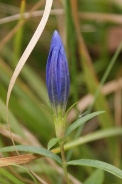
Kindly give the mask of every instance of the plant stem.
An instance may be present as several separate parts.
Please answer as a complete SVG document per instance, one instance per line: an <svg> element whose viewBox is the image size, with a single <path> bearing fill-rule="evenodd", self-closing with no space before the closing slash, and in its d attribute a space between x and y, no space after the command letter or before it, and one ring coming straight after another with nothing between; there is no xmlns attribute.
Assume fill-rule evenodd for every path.
<svg viewBox="0 0 122 184"><path fill-rule="evenodd" d="M62 162L64 173L64 174L66 181L67 184L70 184L69 178L68 177L67 164L65 156L64 146L64 142L65 128L65 118L63 118L60 114L60 112L56 118L54 115L54 121L56 134L57 138L61 139L60 140L59 143L62 160Z"/></svg>
<svg viewBox="0 0 122 184"><path fill-rule="evenodd" d="M70 183L68 176L67 165L65 156L64 145L64 141L60 141L59 146L60 144L60 148L62 160L64 173L67 184L71 184Z"/></svg>

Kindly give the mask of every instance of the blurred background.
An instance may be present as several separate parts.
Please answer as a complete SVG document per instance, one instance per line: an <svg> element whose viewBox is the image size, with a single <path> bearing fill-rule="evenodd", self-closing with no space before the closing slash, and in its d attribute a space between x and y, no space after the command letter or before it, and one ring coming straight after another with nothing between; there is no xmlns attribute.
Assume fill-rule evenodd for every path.
<svg viewBox="0 0 122 184"><path fill-rule="evenodd" d="M112 68L108 73L94 103L90 106L98 88L100 82L105 73L106 69L110 69L111 60L121 42L122 36L122 0L63 0L54 0L51 12L46 26L37 44L31 54L27 62L23 68L18 78L11 95L9 107L9 120L14 139L17 144L34 145L47 147L48 142L55 134L52 115L45 84L45 69L52 35L54 30L58 30L62 38L66 51L69 65L71 85L70 90L70 94L67 108L71 106L73 103L78 102L76 106L69 113L67 119L67 126L78 118L89 109L89 112L104 110L105 114L93 119L86 124L83 130L80 129L78 134L72 134L67 141L71 142L77 137L90 135L96 131L104 131L107 129L121 128L122 118L122 53L120 52L118 57L116 57L115 62ZM6 116L5 109L6 97L9 83L14 70L20 58L36 29L41 19L45 5L45 0L22 0L18 1L12 0L0 0L0 147L12 145L11 138L6 123ZM115 137L113 132L112 138L100 139L96 138L94 142L89 140L87 144L79 145L73 148L73 152L70 156L70 159L83 158L88 158L100 160L110 163L118 167L122 168L121 147L121 138L116 130ZM61 173L51 166L48 161L39 159L30 163L29 166L39 177L44 179L47 183L51 184L55 182L59 183L59 178L61 178ZM72 167L69 170L78 180L88 184L86 178L90 177L97 170L86 167L79 168ZM102 179L96 184L116 183L121 183L121 180L110 174L101 171L97 175ZM9 172L27 183L33 183L25 171L18 169L16 174L13 168L8 168ZM1 176L0 181L5 184L9 181ZM2 157L6 155L1 155Z"/></svg>

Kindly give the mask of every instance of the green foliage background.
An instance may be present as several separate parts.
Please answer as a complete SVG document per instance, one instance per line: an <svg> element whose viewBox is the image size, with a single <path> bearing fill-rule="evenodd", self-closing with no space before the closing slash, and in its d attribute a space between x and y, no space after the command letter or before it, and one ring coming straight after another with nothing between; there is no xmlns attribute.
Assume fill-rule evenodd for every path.
<svg viewBox="0 0 122 184"><path fill-rule="evenodd" d="M48 99L45 83L45 68L52 34L55 29L59 31L66 49L69 65L71 84L70 97L69 95L68 108L77 101L76 109L70 112L67 119L67 126L75 120L84 111L88 110L91 101L83 102L83 98L90 94L94 95L107 67L109 67L110 61L121 41L122 35L122 14L122 2L113 0L105 1L107 0L78 0L74 1L68 0L54 0L52 9L57 10L50 17L42 35L36 46L31 54L18 79L14 87L10 100L9 111L10 109L9 120L12 133L16 144L47 147L48 142L55 134L51 109ZM23 13L29 11L40 1L25 1L25 6L22 1L6 0L1 0L0 3L0 88L0 147L12 145L11 139L6 122L6 114L5 107L7 90L11 76L20 57L24 51L34 32L40 20L41 16L24 19ZM120 53L103 86L105 92L100 92L93 106L92 111L106 111L105 114L93 119L87 123L83 130L80 129L76 136L75 133L70 136L68 141L72 142L75 137L87 136L88 133L91 133L112 128L114 129L121 128L122 120L122 97L121 93L122 85L122 57ZM73 148L72 159L84 158L101 160L122 168L121 149L121 141L120 132L115 135L113 133L109 138L101 139L97 138L93 141ZM39 159L28 163L27 169L33 171L40 178L49 184L62 182L62 177L60 172L56 170L57 165L44 159ZM100 177L99 184L114 183L121 183L121 180L108 173L104 175L103 171L96 170L86 167L81 167L71 166L68 171L80 181L86 184L91 184L94 179ZM21 168L17 167L16 172L12 166L7 168L8 172L24 183L34 183L26 171ZM5 178L5 173L1 170L0 182L5 183L14 183L9 178ZM26 21L12 36L8 36L17 24L22 21ZM20 13L21 17L20 20L11 21L11 16ZM44 10L45 1L41 0L37 10ZM1 157L9 156L13 156L8 153L1 153ZM73 12L77 13L77 22ZM5 22L5 17L8 17L8 23ZM80 43L80 38L83 38L83 42ZM80 31L80 37L77 35ZM77 9L74 8L77 4ZM82 46L84 42L85 47Z"/></svg>

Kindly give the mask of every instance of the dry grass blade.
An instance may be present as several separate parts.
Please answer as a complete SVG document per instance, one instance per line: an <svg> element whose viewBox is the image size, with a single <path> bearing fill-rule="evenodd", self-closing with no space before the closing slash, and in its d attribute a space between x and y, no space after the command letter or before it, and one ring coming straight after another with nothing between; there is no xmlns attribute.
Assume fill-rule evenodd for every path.
<svg viewBox="0 0 122 184"><path fill-rule="evenodd" d="M23 155L15 156L12 157L0 158L0 167L2 167L18 164L24 164L29 163L29 162L38 158L43 157L41 155L33 154L27 154Z"/></svg>

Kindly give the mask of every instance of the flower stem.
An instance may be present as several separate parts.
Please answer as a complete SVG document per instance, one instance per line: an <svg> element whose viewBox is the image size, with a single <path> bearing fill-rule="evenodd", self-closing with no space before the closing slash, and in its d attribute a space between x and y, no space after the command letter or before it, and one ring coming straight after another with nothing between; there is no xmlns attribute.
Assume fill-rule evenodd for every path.
<svg viewBox="0 0 122 184"><path fill-rule="evenodd" d="M60 141L59 146L60 144L60 148L62 160L64 173L67 184L71 184L70 183L68 176L67 165L65 156L64 145L64 141Z"/></svg>
<svg viewBox="0 0 122 184"><path fill-rule="evenodd" d="M54 117L54 121L56 134L57 138L61 139L60 140L59 143L62 160L62 162L64 173L64 174L66 181L67 184L70 184L70 181L68 177L67 164L65 156L64 145L64 141L65 127L65 118L62 118L60 115L60 114L56 117Z"/></svg>

